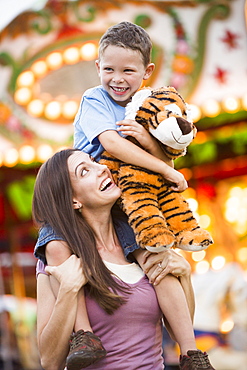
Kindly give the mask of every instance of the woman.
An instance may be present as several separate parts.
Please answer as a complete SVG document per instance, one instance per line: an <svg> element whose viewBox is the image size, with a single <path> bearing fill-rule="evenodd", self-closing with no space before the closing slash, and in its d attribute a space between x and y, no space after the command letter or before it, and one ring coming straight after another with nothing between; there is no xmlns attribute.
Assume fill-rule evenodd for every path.
<svg viewBox="0 0 247 370"><path fill-rule="evenodd" d="M42 166L36 181L33 203L34 219L40 224L49 223L66 241L72 256L58 267L46 267L46 272L54 276L60 285L56 287L47 274L39 273L37 284L37 297L38 307L37 322L38 342L42 366L46 369L63 369L69 349L69 338L75 326L76 311L85 309L81 286L86 295L86 305L93 332L101 338L108 355L87 369L95 369L153 369L158 370L163 368L161 344L161 321L162 315L152 286L138 265L128 262L125 258L114 229L110 210L120 195L120 190L113 182L108 168L95 162L90 156L80 151L69 149L56 154ZM190 281L190 269L188 263L173 251L164 252L162 265L167 274L171 273L180 277L180 281L189 305L193 312L193 297ZM147 259L145 266L151 280L159 282L159 270L154 265L161 256L154 254ZM64 241L56 241L64 244Z"/></svg>

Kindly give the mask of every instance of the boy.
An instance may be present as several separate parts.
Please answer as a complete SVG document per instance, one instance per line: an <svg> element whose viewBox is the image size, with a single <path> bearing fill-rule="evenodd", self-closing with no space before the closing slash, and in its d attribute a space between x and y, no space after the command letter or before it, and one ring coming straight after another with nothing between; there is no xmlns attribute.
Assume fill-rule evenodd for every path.
<svg viewBox="0 0 247 370"><path fill-rule="evenodd" d="M185 190L187 186L184 176L173 168L173 163L166 158L159 146L146 130L134 121L124 120L125 107L133 95L151 75L154 69L154 64L150 62L152 44L149 36L143 28L129 22L122 22L110 28L100 39L99 58L96 62L96 66L102 85L85 91L75 121L74 146L92 155L98 161L102 152L106 150L119 160L151 170L159 173L170 182L172 187L179 191ZM193 317L193 292L183 292L183 282L168 273L175 273L167 269L169 264L163 261L162 255L157 254L149 257L150 261L156 259L148 274L151 283L157 281L155 288L159 303L167 322L167 326L180 346L181 356L180 364L182 369L213 369L208 360L207 355L196 349L191 317ZM47 240L47 234L41 244L37 242L36 256L39 256L39 249L44 247L48 242L45 252L45 256L49 265L58 265L68 258L70 253L66 246L61 250L61 238L51 233ZM132 253L142 268L146 267L147 252L139 249L134 240L133 234L124 220L124 216L115 206L115 218L119 223L121 229L125 228L124 236L129 239L125 243L121 237L121 232L118 236L124 248L125 255ZM83 339L77 345L72 344L67 360L67 370L76 370L87 366L83 366L83 356L90 356L90 345L85 352ZM86 317L77 317L75 325L76 332L83 328L85 337L92 330ZM142 149L124 138L128 135L135 137L147 151ZM80 304L84 304L83 297L80 297ZM76 333L72 338L72 342L76 340ZM81 365L74 365L74 361L79 363Z"/></svg>

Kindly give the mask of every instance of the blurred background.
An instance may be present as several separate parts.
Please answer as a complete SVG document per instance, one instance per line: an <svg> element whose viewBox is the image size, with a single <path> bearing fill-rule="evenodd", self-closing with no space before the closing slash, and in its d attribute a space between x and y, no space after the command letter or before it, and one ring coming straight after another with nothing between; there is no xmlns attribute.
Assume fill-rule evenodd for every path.
<svg viewBox="0 0 247 370"><path fill-rule="evenodd" d="M148 85L155 87L174 85L190 105L198 132L185 157L178 159L174 165L185 175L189 185L185 195L201 225L211 233L215 243L207 251L183 254L192 265L196 302L195 329L199 347L208 352L216 370L245 370L247 361L247 122L247 10L245 0L176 0L172 1L76 0L72 1L46 0L0 0L0 29L1 33L0 56L0 231L0 369L11 370L40 370L36 339L36 296L35 259L32 254L38 233L32 222L31 209L32 195L35 178L40 165L56 151L73 145L73 120L84 90L99 83L94 63L99 39L109 26L124 20L134 22L147 30L153 41L152 61L157 65ZM177 369L177 349L164 332L164 350L167 369Z"/></svg>

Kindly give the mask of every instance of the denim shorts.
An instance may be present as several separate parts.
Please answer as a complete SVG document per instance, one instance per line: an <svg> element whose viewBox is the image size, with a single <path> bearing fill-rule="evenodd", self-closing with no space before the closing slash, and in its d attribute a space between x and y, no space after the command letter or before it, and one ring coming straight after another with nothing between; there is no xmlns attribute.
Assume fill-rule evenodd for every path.
<svg viewBox="0 0 247 370"><path fill-rule="evenodd" d="M136 242L134 233L132 229L128 223L128 219L126 215L120 208L116 203L113 207L111 212L114 226L116 232L120 243L123 249L125 257L128 257L129 254L133 252L137 249L140 249ZM38 239L35 246L34 253L35 257L41 260L46 264L45 252L45 248L47 243L53 240L64 240L62 236L58 235L52 228L50 225L47 224L39 230L39 234Z"/></svg>

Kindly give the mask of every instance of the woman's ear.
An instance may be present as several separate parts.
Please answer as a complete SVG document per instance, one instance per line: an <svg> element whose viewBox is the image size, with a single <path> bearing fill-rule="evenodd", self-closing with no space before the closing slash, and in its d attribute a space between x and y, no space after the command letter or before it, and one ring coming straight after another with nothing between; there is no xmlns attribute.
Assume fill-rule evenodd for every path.
<svg viewBox="0 0 247 370"><path fill-rule="evenodd" d="M74 198L73 200L73 208L76 209L81 209L82 208L82 204L76 200Z"/></svg>

